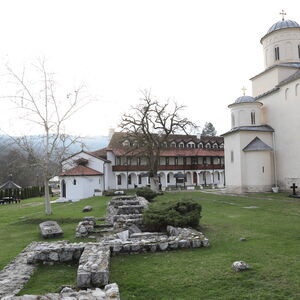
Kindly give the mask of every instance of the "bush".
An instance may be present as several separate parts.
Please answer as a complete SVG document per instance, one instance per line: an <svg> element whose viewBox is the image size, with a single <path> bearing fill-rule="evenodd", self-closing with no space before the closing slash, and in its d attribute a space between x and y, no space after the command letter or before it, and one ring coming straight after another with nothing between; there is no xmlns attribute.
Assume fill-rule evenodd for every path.
<svg viewBox="0 0 300 300"><path fill-rule="evenodd" d="M154 201L153 200L158 194L150 189L149 187L141 187L143 188L138 188L136 191L137 196L144 197L146 199L150 202Z"/></svg>
<svg viewBox="0 0 300 300"><path fill-rule="evenodd" d="M201 205L193 200L188 199L186 200L182 200L163 208L151 206L145 211L143 216L146 227L150 230L155 231L165 231L167 226L169 225L177 227L191 227L196 228L198 227L201 216L200 214L202 209Z"/></svg>

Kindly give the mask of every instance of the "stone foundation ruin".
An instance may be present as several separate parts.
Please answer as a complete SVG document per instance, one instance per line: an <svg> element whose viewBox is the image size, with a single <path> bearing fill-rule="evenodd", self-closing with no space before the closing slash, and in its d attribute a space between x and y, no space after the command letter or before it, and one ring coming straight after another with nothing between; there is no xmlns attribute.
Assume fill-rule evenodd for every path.
<svg viewBox="0 0 300 300"><path fill-rule="evenodd" d="M97 232L102 234L97 243L71 243L67 241L51 242L33 242L27 247L7 266L0 273L0 295L1 299L105 299L120 299L119 291L117 284L109 284L109 272L110 256L115 255L132 254L161 251L166 251L187 248L209 247L209 241L202 233L190 228L179 228L168 226L166 232L143 232L143 221L142 214L144 209L148 207L148 201L141 197L131 196L116 196L109 202L107 212L106 223L97 225L98 218L87 217L79 223L76 229L76 237L86 237ZM67 289L58 294L49 294L42 296L14 296L22 289L33 273L38 264L54 264L72 262L78 263L77 278L77 290Z"/></svg>

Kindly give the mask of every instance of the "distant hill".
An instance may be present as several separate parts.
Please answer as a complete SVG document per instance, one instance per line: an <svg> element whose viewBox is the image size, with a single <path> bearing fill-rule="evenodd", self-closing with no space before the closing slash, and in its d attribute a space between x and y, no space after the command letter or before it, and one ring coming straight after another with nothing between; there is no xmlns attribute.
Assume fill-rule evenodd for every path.
<svg viewBox="0 0 300 300"><path fill-rule="evenodd" d="M94 151L103 148L107 146L109 142L109 137L107 136L94 136L92 137L86 137L82 138L82 141L85 146L84 150L85 149L88 151ZM9 137L4 135L0 135L0 152L5 153L9 148L13 147L13 142ZM78 144L76 144L70 148L70 152L74 152L72 153L78 152L83 148L79 142ZM32 136L33 138L36 136Z"/></svg>

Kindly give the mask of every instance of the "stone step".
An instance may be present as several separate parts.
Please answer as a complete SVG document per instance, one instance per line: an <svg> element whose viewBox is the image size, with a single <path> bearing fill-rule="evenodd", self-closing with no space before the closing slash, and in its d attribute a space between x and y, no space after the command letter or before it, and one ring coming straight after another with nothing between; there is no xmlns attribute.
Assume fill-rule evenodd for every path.
<svg viewBox="0 0 300 300"><path fill-rule="evenodd" d="M109 278L110 251L109 247L98 244L87 244L81 256L79 261L79 265L77 273L77 287L79 288L102 287L108 284Z"/></svg>
<svg viewBox="0 0 300 300"><path fill-rule="evenodd" d="M141 214L143 212L144 208L144 206L140 205L126 205L118 207L117 214Z"/></svg>

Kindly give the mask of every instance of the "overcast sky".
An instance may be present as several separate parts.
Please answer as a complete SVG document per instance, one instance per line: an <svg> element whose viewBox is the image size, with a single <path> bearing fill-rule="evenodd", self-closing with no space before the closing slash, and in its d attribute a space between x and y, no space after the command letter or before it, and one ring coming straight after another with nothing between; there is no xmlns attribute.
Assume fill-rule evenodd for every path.
<svg viewBox="0 0 300 300"><path fill-rule="evenodd" d="M248 89L246 93L251 95L251 85L248 79L264 69L260 39L272 24L280 20L279 12L284 8L288 14L286 18L300 22L300 2L293 0L252 1L148 0L90 0L82 1L70 0L0 1L0 21L1 35L0 54L3 72L5 61L18 68L29 64L38 57L46 57L50 71L56 72L60 88L67 90L73 85L84 82L90 94L97 97L99 101L91 105L75 116L69 129L70 132L89 136L96 135L106 135L109 127L116 127L122 112L128 111L130 106L138 102L141 89L151 89L153 95L162 100L171 99L187 106L184 114L199 125L203 125L207 121L212 121L220 135L229 129L229 112L227 106L242 94L241 88L245 85ZM15 112L2 101L1 108L0 128L12 134L24 127L21 121L17 121ZM5 94L6 88L4 80L1 80L0 93Z"/></svg>

